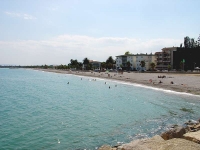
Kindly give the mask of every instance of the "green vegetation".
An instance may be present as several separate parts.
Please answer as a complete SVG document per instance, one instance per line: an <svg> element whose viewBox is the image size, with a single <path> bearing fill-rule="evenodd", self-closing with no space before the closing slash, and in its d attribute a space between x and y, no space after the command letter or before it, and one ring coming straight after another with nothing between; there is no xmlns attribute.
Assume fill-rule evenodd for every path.
<svg viewBox="0 0 200 150"><path fill-rule="evenodd" d="M168 71L172 70L171 69L171 65L168 65Z"/></svg>
<svg viewBox="0 0 200 150"><path fill-rule="evenodd" d="M141 61L140 65L142 66L140 67L145 67L145 61Z"/></svg>
<svg viewBox="0 0 200 150"><path fill-rule="evenodd" d="M127 69L129 72L131 64L129 60L126 64L127 65Z"/></svg>
<svg viewBox="0 0 200 150"><path fill-rule="evenodd" d="M154 65L156 64L152 62L150 65L152 70L154 70L156 65Z"/></svg>
<svg viewBox="0 0 200 150"><path fill-rule="evenodd" d="M193 38L187 37L189 36L184 37L184 47L187 48L199 48L200 46L200 34L198 38L196 42L194 38ZM181 49L182 47L182 42L180 45Z"/></svg>
<svg viewBox="0 0 200 150"><path fill-rule="evenodd" d="M126 50L125 55L131 55L131 54L128 50L127 52Z"/></svg>

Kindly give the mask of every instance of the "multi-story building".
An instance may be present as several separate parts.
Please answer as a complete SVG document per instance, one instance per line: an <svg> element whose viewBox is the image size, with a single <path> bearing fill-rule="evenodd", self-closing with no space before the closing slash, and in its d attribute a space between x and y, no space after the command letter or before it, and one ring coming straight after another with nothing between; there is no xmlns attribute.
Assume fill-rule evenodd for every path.
<svg viewBox="0 0 200 150"><path fill-rule="evenodd" d="M197 67L200 67L200 47L192 48L186 48L182 47L184 48L177 48L177 50L173 52L173 65L172 63L173 69L177 69L177 70L181 69L186 70L194 70L196 66ZM181 63L181 62L183 62L182 66Z"/></svg>
<svg viewBox="0 0 200 150"><path fill-rule="evenodd" d="M100 69L101 67L101 62L94 60L89 60L89 63L93 65L91 66L96 69Z"/></svg>
<svg viewBox="0 0 200 150"><path fill-rule="evenodd" d="M161 70L167 70L169 65L170 65L172 69L173 67L173 57L174 51L177 51L177 47L167 47L169 48L164 48L163 47L162 52L157 52L155 53L156 57L156 69Z"/></svg>
<svg viewBox="0 0 200 150"><path fill-rule="evenodd" d="M146 67L142 68L147 70L150 69L150 65L153 61L154 64L156 61L156 56L152 54L131 54L129 55L122 55L116 56L116 67L119 68L121 67L125 69L127 68L127 62L129 61L131 65L130 66L132 70L141 70L141 61L145 61L145 66Z"/></svg>

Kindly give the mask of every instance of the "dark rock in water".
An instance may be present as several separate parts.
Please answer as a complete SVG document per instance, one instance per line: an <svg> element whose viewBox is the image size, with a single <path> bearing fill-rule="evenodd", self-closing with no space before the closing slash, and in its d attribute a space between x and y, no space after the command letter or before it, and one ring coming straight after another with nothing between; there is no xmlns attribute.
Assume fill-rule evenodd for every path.
<svg viewBox="0 0 200 150"><path fill-rule="evenodd" d="M181 138L184 136L182 135L186 133L186 132L185 128L179 126L175 128L165 132L161 134L161 136L164 140L168 140L174 138Z"/></svg>
<svg viewBox="0 0 200 150"><path fill-rule="evenodd" d="M176 125L172 125L171 128L175 128L179 126L175 124Z"/></svg>
<svg viewBox="0 0 200 150"><path fill-rule="evenodd" d="M184 124L189 125L193 125L198 124L198 122L194 120L190 120Z"/></svg>

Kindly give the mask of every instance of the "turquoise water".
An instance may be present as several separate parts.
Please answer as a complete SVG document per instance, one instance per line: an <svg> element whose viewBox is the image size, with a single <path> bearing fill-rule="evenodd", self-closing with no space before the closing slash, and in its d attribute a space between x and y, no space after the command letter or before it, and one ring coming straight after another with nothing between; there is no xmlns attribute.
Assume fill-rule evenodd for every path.
<svg viewBox="0 0 200 150"><path fill-rule="evenodd" d="M51 73L31 70L19 69L0 69L0 149L95 149L104 144L116 145L119 142L128 142L134 139L149 137L162 132L174 124L182 124L190 119L197 120L200 116L200 97L169 92L165 92L142 87L138 87L131 84L127 84L106 80L98 79L94 81L90 78L70 75ZM190 111L183 111L182 108L186 108Z"/></svg>

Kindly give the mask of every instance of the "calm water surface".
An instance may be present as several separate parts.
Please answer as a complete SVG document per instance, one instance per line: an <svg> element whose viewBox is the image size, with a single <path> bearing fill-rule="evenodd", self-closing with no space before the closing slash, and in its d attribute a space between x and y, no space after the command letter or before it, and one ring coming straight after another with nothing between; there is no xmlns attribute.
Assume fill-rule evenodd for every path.
<svg viewBox="0 0 200 150"><path fill-rule="evenodd" d="M104 144L116 145L119 142L128 142L134 139L149 137L160 133L168 128L173 124L177 124L181 125L190 119L197 120L200 116L200 97L160 91L147 88L134 86L133 84L125 84L107 80L97 79L97 81L93 81L92 78L83 77L30 70L20 69L0 69L0 149L95 149ZM188 109L190 111L183 111L182 108Z"/></svg>

